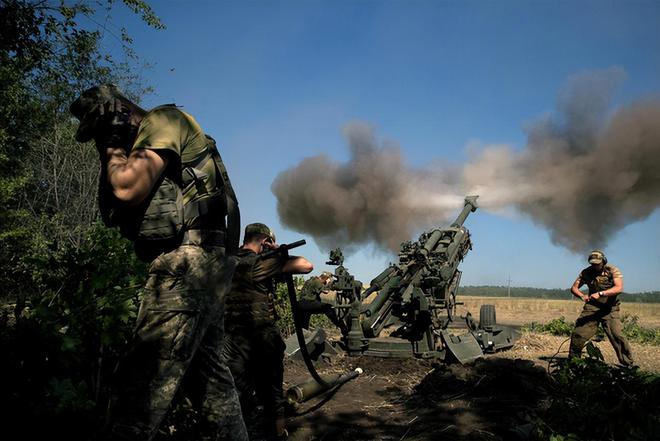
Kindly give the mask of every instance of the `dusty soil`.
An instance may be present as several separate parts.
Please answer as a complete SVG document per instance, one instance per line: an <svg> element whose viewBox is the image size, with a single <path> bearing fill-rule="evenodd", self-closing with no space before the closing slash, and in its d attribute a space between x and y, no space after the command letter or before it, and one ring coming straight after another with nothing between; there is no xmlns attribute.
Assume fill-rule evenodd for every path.
<svg viewBox="0 0 660 441"><path fill-rule="evenodd" d="M291 441L318 440L516 440L527 439L535 413L543 410L553 386L546 371L552 358L565 357L568 343L565 338L526 332L512 350L489 355L469 366L435 364L427 360L405 360L339 356L318 366L320 373L342 373L357 367L364 369L364 373L327 396L313 399L299 406L289 421L288 426ZM644 370L660 372L660 347L633 344L633 348L637 363ZM287 360L285 367L285 388L310 378L303 363ZM615 363L614 354L608 342L597 342L608 363Z"/></svg>

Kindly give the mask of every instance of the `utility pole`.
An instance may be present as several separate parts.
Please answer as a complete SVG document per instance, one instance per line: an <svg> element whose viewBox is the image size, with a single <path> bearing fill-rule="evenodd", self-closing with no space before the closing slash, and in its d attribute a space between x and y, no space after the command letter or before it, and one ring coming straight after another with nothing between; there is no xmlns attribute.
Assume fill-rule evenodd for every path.
<svg viewBox="0 0 660 441"><path fill-rule="evenodd" d="M511 283L511 279L509 274L508 279L507 291L508 297L511 297L510 293Z"/></svg>

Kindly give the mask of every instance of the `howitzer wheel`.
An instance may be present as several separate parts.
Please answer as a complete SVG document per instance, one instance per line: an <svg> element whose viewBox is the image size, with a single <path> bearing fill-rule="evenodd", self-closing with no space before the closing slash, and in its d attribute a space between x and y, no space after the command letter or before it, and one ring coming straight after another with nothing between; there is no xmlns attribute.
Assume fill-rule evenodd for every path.
<svg viewBox="0 0 660 441"><path fill-rule="evenodd" d="M480 312L479 327L482 329L491 328L496 325L496 314L495 305L489 304L481 305Z"/></svg>

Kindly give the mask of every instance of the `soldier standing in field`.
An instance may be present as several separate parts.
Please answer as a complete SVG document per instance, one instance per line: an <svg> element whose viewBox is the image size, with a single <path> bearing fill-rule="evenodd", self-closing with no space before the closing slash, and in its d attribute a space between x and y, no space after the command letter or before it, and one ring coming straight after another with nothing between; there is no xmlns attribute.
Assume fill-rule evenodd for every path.
<svg viewBox="0 0 660 441"><path fill-rule="evenodd" d="M613 347L620 363L625 366L630 366L634 363L630 346L623 334L620 316L620 303L618 296L623 290L623 277L621 272L616 266L609 264L603 252L599 250L594 250L589 255L588 260L590 266L581 271L571 288L572 294L585 302L583 310L577 320L571 339L569 357L579 357L586 342L596 334L598 324L602 324L604 331ZM579 288L586 284L589 290L588 294L582 293Z"/></svg>
<svg viewBox="0 0 660 441"><path fill-rule="evenodd" d="M69 108L80 123L76 135L79 142L94 140L100 156L99 204L103 220L108 226L118 226L122 234L134 242L137 255L151 263L131 345L117 367L106 429L101 438L108 439L150 440L155 437L184 378L191 398L200 415L200 439L247 441L247 433L240 411L238 397L230 372L221 355L224 298L230 286L235 261L227 257L229 249L236 248L239 229L237 203L225 169L212 138L207 137L193 117L173 105L159 106L147 112L123 95L115 85L105 84L86 90Z"/></svg>
<svg viewBox="0 0 660 441"><path fill-rule="evenodd" d="M298 306L301 313L301 326L308 330L311 317L314 314L325 314L332 323L339 328L343 335L347 332L346 325L340 320L331 304L326 303L321 300L321 294L329 291L329 285L332 279L332 274L329 272L324 272L319 276L311 277L304 283L300 293L300 299Z"/></svg>
<svg viewBox="0 0 660 441"><path fill-rule="evenodd" d="M231 292L227 295L225 325L226 335L223 353L234 377L239 394L242 409L251 434L263 432L267 439L284 439L287 435L285 427L285 400L283 388L283 364L285 345L276 324L278 318L275 309L275 278L284 274L302 274L311 272L314 266L303 257L275 253L263 254L278 247L275 242L275 235L269 227L261 223L246 225L243 244L237 253L238 263L233 278ZM259 419L256 415L258 403L263 406L263 415Z"/></svg>

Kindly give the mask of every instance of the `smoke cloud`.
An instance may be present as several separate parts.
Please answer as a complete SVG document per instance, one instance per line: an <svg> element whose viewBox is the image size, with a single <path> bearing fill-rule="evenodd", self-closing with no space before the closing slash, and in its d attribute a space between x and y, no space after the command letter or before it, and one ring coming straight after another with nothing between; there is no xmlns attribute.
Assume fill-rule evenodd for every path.
<svg viewBox="0 0 660 441"><path fill-rule="evenodd" d="M340 164L323 155L305 159L297 166L281 173L274 181L272 190L278 200L278 213L283 224L293 229L313 235L320 245L327 248L372 242L379 247L397 251L402 240L408 240L416 230L438 222L442 222L462 204L462 196L456 196L445 180L451 173L437 173L430 170L414 169L407 166L398 146L391 142L378 143L370 126L357 122L345 126L344 133L349 145L351 156L347 163Z"/></svg>
<svg viewBox="0 0 660 441"><path fill-rule="evenodd" d="M401 241L410 239L417 230L446 222L453 217L461 206L464 194L478 194L481 208L496 213L514 209L548 231L553 242L575 252L584 252L595 247L604 247L618 230L631 223L646 218L660 205L660 100L650 99L634 103L610 112L612 93L625 75L621 69L613 68L602 71L585 73L572 77L558 96L556 111L527 127L528 140L526 147L517 150L507 146L485 146L461 167L437 166L433 169L420 169L407 166L398 146L392 142L377 143L372 127L359 123L349 124L344 130L351 152L349 162L340 164L324 156L308 158L295 167L281 173L273 183L272 190L278 200L278 212L283 223L291 228L312 235L323 248L371 242L384 249L397 251Z"/></svg>
<svg viewBox="0 0 660 441"><path fill-rule="evenodd" d="M484 208L496 211L511 205L549 231L553 243L563 246L574 252L584 252L595 247L603 247L618 230L631 223L646 218L660 205L660 102L652 99L620 108L608 117L612 92L624 75L620 69L612 68L604 71L580 74L571 78L560 94L556 114L538 121L528 129L528 144L520 153L506 148L486 148L475 159L465 166L463 177L465 186L477 194L482 194L481 202Z"/></svg>

